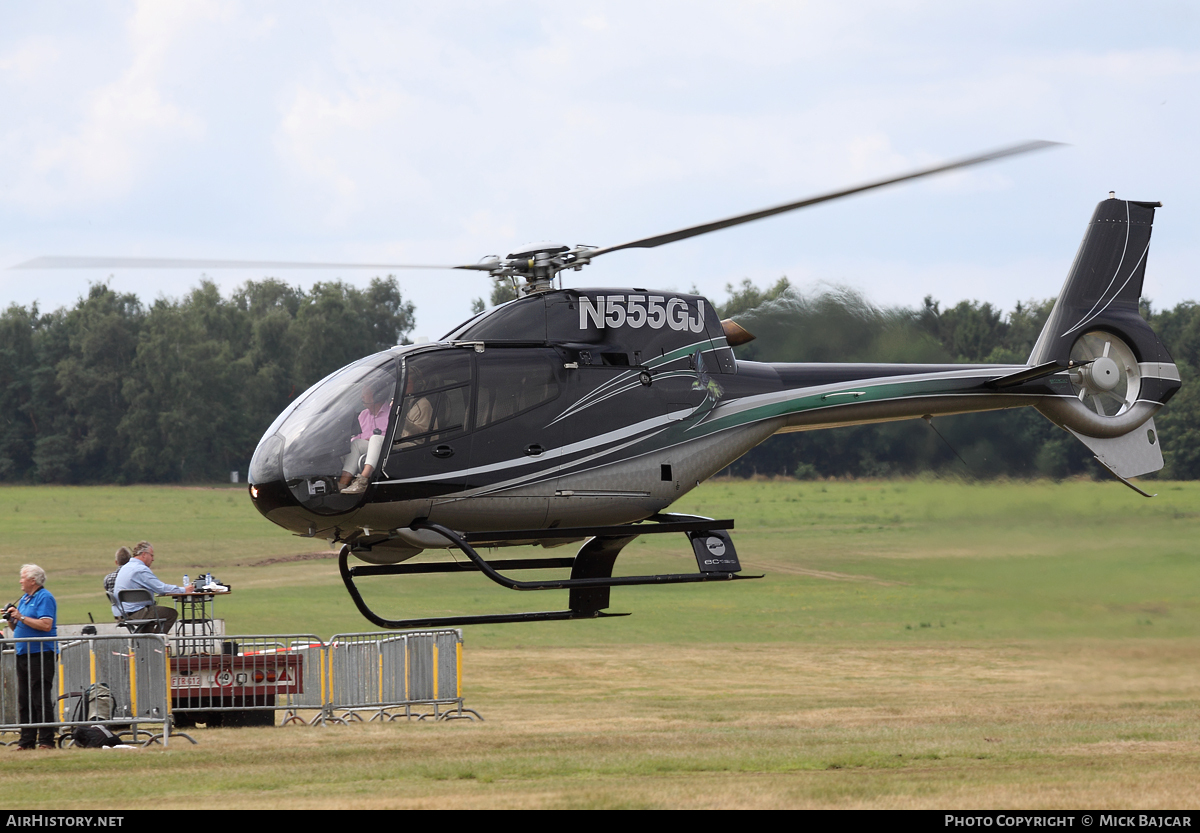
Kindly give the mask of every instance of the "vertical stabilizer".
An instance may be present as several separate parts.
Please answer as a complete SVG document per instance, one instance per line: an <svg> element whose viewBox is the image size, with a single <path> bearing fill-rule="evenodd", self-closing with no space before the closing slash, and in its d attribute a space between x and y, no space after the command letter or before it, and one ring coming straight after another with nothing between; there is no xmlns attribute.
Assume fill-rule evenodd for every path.
<svg viewBox="0 0 1200 833"><path fill-rule="evenodd" d="M1052 361L1070 361L1072 348L1080 336L1092 330L1110 330L1124 337L1141 362L1172 362L1171 356L1141 316L1139 307L1155 210L1162 203L1128 201L1111 198L1098 204L1062 290L1029 359L1030 366Z"/></svg>

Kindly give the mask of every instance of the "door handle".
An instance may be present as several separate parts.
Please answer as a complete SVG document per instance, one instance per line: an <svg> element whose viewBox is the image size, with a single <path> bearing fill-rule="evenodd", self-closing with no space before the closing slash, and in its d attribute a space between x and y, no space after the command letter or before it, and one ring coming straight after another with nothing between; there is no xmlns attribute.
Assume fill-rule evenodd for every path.
<svg viewBox="0 0 1200 833"><path fill-rule="evenodd" d="M535 443L530 445L529 445L524 449L524 453L528 456L539 456L544 453L544 448L539 444Z"/></svg>
<svg viewBox="0 0 1200 833"><path fill-rule="evenodd" d="M448 445L439 445L433 449L432 454L440 459L446 459L454 455L454 449Z"/></svg>

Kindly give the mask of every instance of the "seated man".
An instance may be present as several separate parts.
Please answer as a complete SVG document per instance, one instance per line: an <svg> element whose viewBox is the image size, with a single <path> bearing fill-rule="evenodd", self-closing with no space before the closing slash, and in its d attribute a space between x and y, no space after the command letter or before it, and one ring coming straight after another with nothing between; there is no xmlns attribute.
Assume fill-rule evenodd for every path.
<svg viewBox="0 0 1200 833"><path fill-rule="evenodd" d="M415 366L409 369L405 394L401 407L404 416L397 439L418 436L424 434L430 430L433 420L433 404L428 397L414 395L414 390L424 382L420 369ZM416 441L398 443L397 448L408 448L417 445Z"/></svg>
<svg viewBox="0 0 1200 833"><path fill-rule="evenodd" d="M194 592L194 583L183 587L167 584L159 580L149 568L154 559L154 551L150 542L142 541L134 547L132 557L118 572L114 590L118 597L122 590L145 589L156 595ZM177 616L175 609L156 605L149 602L128 603L124 606L127 620L161 619L161 626L155 632L168 634L172 632Z"/></svg>
<svg viewBox="0 0 1200 833"><path fill-rule="evenodd" d="M132 556L130 549L125 546L120 546L115 553L115 564L117 569L107 574L103 581L105 592L112 592L116 582L116 578L121 568L129 561Z"/></svg>
<svg viewBox="0 0 1200 833"><path fill-rule="evenodd" d="M117 569L106 575L103 581L104 588L107 593L115 593L114 589L117 576L121 568L130 560L132 553L128 547L122 546L115 552L115 562ZM112 612L115 619L121 619L121 611L114 605L112 608Z"/></svg>

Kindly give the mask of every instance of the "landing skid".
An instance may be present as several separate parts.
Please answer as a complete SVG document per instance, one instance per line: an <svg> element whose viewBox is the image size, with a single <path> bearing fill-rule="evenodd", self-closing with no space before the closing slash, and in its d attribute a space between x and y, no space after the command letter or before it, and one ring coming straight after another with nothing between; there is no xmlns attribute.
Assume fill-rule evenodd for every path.
<svg viewBox="0 0 1200 833"><path fill-rule="evenodd" d="M538 621L555 621L628 615L607 613L611 587L620 586L677 584L759 578L763 576L739 575L741 568L727 530L733 529L734 521L675 515L658 515L649 523L579 528L466 533L461 535L441 525L422 521L413 522L410 529L434 531L467 556L469 563L429 563L349 566L348 560L353 550L350 544L342 546L339 556L339 571L354 603L365 618L383 629L407 629ZM570 589L568 610L391 620L377 615L365 603L355 584L355 578L386 575L407 575L449 572L482 572L487 578L506 588L525 591L559 589ZM690 540L701 572L695 573L612 577L612 568L621 550L642 534L684 533ZM470 544L485 541L590 538L573 558L552 558L484 560ZM517 570L571 568L570 578L527 581L516 580L500 572Z"/></svg>

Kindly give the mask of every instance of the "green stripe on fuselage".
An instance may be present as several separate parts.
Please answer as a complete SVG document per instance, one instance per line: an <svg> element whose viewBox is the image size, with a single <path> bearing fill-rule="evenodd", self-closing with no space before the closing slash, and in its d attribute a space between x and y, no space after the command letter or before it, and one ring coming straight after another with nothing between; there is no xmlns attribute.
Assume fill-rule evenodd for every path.
<svg viewBox="0 0 1200 833"><path fill-rule="evenodd" d="M966 392L991 393L995 392L977 390L983 381L978 376L968 378L915 380L903 382L874 382L862 380L844 385L845 391L862 391L861 395L853 397L840 395L840 391L830 391L828 385L822 385L822 393L804 393L804 389L797 389L793 397L752 407L726 416L716 416L693 428L693 434L697 436L769 419L807 411L842 407L848 405L917 397L961 394Z"/></svg>

